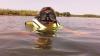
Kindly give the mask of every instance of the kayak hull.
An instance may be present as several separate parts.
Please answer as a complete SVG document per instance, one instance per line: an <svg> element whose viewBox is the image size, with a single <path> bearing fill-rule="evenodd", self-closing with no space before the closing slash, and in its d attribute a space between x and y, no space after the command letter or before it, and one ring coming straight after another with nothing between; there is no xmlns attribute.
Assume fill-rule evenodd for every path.
<svg viewBox="0 0 100 56"><path fill-rule="evenodd" d="M39 35L43 34L41 35L46 34L48 35L48 34L51 35L49 34L54 34L56 32L60 25L57 23L50 22L49 24L44 25L40 23L36 20L32 20L34 21L29 21L25 22L26 31L27 30L31 32L37 32L41 34Z"/></svg>

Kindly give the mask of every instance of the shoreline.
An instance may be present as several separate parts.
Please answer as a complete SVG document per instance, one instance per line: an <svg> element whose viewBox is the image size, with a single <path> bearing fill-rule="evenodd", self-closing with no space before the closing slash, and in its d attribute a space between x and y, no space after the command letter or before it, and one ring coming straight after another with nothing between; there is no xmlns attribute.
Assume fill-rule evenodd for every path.
<svg viewBox="0 0 100 56"><path fill-rule="evenodd" d="M80 17L84 18L82 17L87 18L100 18L100 16L96 17L92 17L80 16L68 16L71 17ZM32 16L20 15L0 15L1 16L21 16L26 17L30 17ZM59 17L68 17L66 16L56 16ZM34 17L33 15L32 17Z"/></svg>

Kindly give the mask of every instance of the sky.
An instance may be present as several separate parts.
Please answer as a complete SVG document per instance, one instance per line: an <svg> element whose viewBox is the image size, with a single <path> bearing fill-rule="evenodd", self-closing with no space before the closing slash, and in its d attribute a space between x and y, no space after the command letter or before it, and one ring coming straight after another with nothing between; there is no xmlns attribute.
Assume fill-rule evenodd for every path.
<svg viewBox="0 0 100 56"><path fill-rule="evenodd" d="M48 6L53 8L55 11L64 12L69 12L73 14L93 14L100 15L100 0L0 0L0 8L7 9L23 10L38 10L38 11L42 9L44 7L48 7Z"/></svg>

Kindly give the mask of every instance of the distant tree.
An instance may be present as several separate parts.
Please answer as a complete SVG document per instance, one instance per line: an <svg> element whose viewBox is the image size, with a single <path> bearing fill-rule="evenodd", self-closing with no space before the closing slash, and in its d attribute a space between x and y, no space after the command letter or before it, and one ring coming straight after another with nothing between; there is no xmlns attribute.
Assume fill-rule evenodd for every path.
<svg viewBox="0 0 100 56"><path fill-rule="evenodd" d="M85 14L82 16L87 17L96 17L98 15L89 14Z"/></svg>
<svg viewBox="0 0 100 56"><path fill-rule="evenodd" d="M64 12L63 11L62 16L67 16L67 14L68 13Z"/></svg>
<svg viewBox="0 0 100 56"><path fill-rule="evenodd" d="M67 17L71 16L70 12L64 12L59 14L62 16Z"/></svg>
<svg viewBox="0 0 100 56"><path fill-rule="evenodd" d="M57 17L58 16L59 18L60 14L60 13L56 11L55 13Z"/></svg>
<svg viewBox="0 0 100 56"><path fill-rule="evenodd" d="M63 13L59 13L59 16L62 17L63 15Z"/></svg>
<svg viewBox="0 0 100 56"><path fill-rule="evenodd" d="M71 13L70 12L66 12L66 16L69 16L67 17L71 16Z"/></svg>

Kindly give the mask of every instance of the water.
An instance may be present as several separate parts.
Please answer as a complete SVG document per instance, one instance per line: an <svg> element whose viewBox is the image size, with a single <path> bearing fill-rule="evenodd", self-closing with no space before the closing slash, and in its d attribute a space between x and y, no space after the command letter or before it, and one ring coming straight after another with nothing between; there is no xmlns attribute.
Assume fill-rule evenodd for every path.
<svg viewBox="0 0 100 56"><path fill-rule="evenodd" d="M57 31L56 36L52 38L51 36L52 40L51 49L36 49L34 43L35 45L35 41L39 38L44 36L39 36L38 34L26 31L25 27L24 25L25 21L30 21L35 17L29 16L0 16L0 55L3 56L100 56L100 18L88 18L72 17L59 17L58 20L61 24L62 26L63 24L63 28Z"/></svg>

